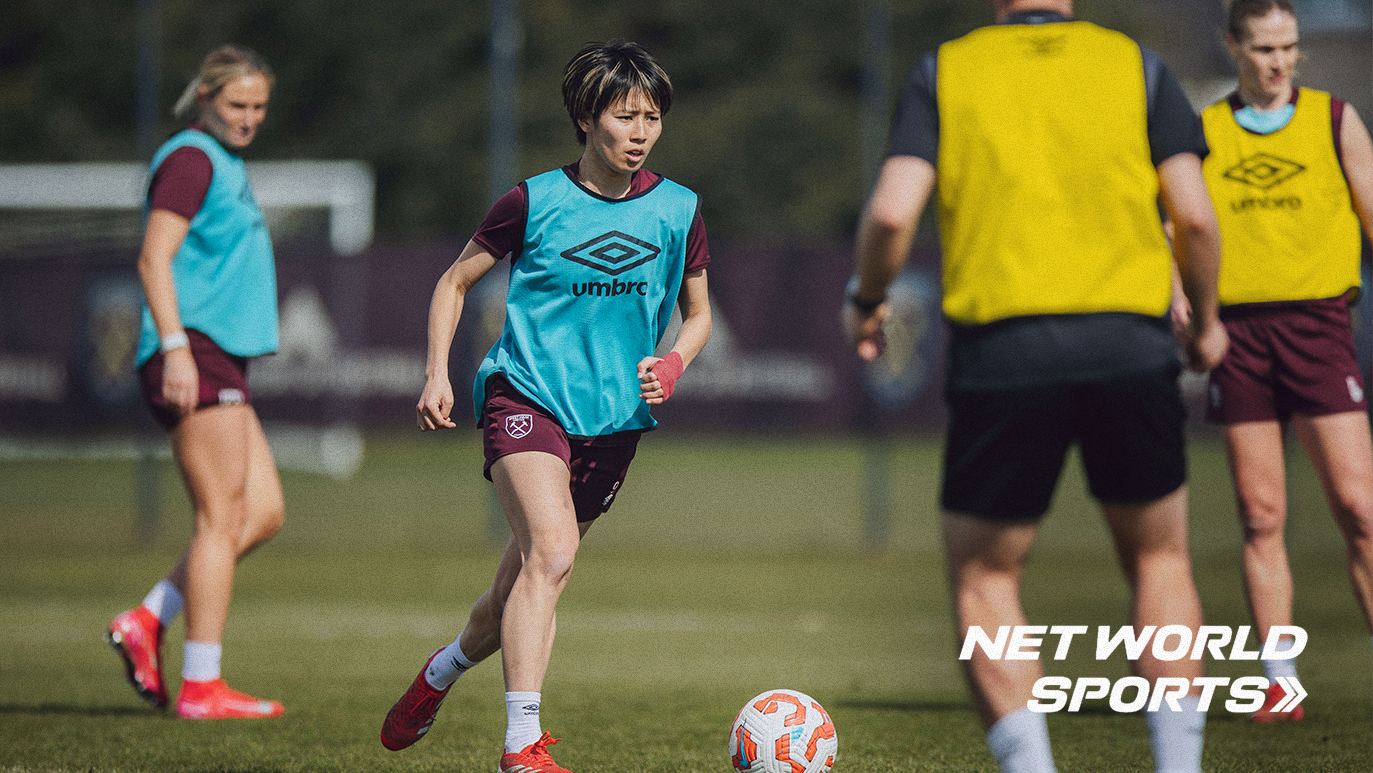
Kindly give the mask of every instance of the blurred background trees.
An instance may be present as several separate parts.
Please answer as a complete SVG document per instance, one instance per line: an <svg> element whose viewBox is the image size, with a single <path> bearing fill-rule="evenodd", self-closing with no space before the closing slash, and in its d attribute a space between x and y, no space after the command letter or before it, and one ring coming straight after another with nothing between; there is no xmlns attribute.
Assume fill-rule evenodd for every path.
<svg viewBox="0 0 1373 773"><path fill-rule="evenodd" d="M580 154L559 97L561 67L582 42L620 37L641 42L658 56L675 81L676 99L651 167L701 192L711 236L746 242L839 238L850 232L862 202L860 133L863 3L828 0L667 0L653 3L526 0L520 3L523 38L517 103L521 177L568 163ZM378 233L381 239L466 238L488 208L489 4L486 0L380 2L360 0L229 1L160 0L159 141L180 128L169 109L208 51L223 42L241 42L263 53L279 76L270 116L249 158L357 158L373 164L378 180ZM134 110L138 36L136 3L125 0L10 0L0 30L0 162L130 160L138 154ZM890 3L889 103L920 53L991 19L987 4L969 0L924 0ZM1079 2L1079 15L1139 34L1154 24L1148 13L1104 2Z"/></svg>

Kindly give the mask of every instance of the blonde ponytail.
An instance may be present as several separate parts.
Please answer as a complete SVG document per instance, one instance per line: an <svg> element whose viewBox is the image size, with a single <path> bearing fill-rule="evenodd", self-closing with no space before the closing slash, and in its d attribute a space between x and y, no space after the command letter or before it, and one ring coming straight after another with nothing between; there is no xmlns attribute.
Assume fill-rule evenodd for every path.
<svg viewBox="0 0 1373 773"><path fill-rule="evenodd" d="M205 86L207 98L212 98L227 84L241 77L256 73L262 74L267 80L269 88L274 84L274 76L265 61L255 52L243 46L228 44L213 51L206 57L197 76L187 86L176 103L172 111L174 116L181 117L190 112L197 103L201 86Z"/></svg>

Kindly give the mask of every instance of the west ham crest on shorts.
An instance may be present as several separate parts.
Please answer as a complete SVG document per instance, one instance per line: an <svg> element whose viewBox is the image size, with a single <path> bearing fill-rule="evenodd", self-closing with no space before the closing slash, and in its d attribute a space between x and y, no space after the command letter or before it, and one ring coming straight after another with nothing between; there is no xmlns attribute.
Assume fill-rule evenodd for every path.
<svg viewBox="0 0 1373 773"><path fill-rule="evenodd" d="M506 417L505 427L508 434L513 438L521 438L527 435L532 429L532 414L519 414Z"/></svg>

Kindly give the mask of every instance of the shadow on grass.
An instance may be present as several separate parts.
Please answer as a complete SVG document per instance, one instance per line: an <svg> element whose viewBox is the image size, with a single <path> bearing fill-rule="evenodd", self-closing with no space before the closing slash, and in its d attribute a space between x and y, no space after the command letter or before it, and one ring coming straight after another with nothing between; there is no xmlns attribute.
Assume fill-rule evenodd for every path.
<svg viewBox="0 0 1373 773"><path fill-rule="evenodd" d="M81 716L145 716L153 718L160 718L174 716L169 713L141 707L115 706L98 706L46 703L37 705L27 704L0 704L0 715L58 715Z"/></svg>

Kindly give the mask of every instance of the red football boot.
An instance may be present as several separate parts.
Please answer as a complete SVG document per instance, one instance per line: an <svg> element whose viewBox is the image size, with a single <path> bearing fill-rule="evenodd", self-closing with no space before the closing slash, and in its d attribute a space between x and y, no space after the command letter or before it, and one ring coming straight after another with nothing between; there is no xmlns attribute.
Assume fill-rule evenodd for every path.
<svg viewBox="0 0 1373 773"><path fill-rule="evenodd" d="M160 650L164 628L159 620L146 608L140 606L119 615L112 621L103 638L123 661L128 682L135 689L139 696L155 708L164 708L169 701L161 669Z"/></svg>
<svg viewBox="0 0 1373 773"><path fill-rule="evenodd" d="M221 678L203 682L184 680L176 706L178 716L188 719L233 719L278 717L284 713L284 706L278 701L262 700L232 689Z"/></svg>
<svg viewBox="0 0 1373 773"><path fill-rule="evenodd" d="M1289 696L1281 684L1275 682L1267 688L1265 700L1261 708L1250 716L1250 721L1257 723L1295 722L1304 719L1304 709L1300 704L1290 710L1278 711L1273 711L1274 707Z"/></svg>
<svg viewBox="0 0 1373 773"><path fill-rule="evenodd" d="M555 763L546 748L562 739L553 739L550 733L544 732L540 739L517 753L503 753L498 771L498 773L572 773Z"/></svg>
<svg viewBox="0 0 1373 773"><path fill-rule="evenodd" d="M438 711L452 686L439 690L431 686L424 676L428 666L443 648L433 652L407 690L389 711L384 721L380 736L383 746L392 751L401 750L417 742L428 732Z"/></svg>

